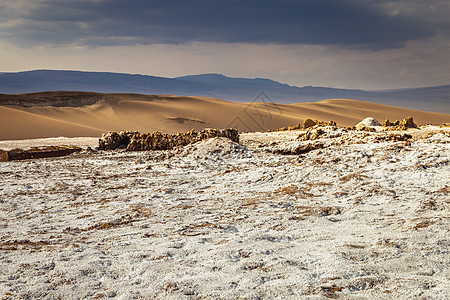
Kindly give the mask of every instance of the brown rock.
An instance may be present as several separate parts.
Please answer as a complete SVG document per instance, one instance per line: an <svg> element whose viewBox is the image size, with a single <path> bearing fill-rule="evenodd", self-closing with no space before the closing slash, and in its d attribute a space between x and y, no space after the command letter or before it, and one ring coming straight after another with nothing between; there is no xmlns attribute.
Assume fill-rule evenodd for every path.
<svg viewBox="0 0 450 300"><path fill-rule="evenodd" d="M176 147L184 146L198 141L216 137L224 137L238 143L239 141L239 132L235 129L229 128L227 129L205 129L199 132L192 130L188 132L173 134L166 134L159 132L148 133L130 132L110 132L103 135L99 142L99 150L110 150L124 148L129 151L163 150L170 150Z"/></svg>
<svg viewBox="0 0 450 300"><path fill-rule="evenodd" d="M0 161L22 160L27 159L44 158L66 156L76 152L80 152L82 149L78 147L74 146L47 146L49 147L32 148L28 150L19 149L15 149L8 151L0 151Z"/></svg>
<svg viewBox="0 0 450 300"><path fill-rule="evenodd" d="M413 118L411 117L407 117L409 118L406 118L401 121L397 121L393 123L389 122L389 121L387 118L383 124L383 127L385 127L390 131L399 131L406 130L410 128L417 128L418 126L413 122Z"/></svg>
<svg viewBox="0 0 450 300"><path fill-rule="evenodd" d="M384 127L394 126L395 124L390 122L389 119L386 119L382 125Z"/></svg>
<svg viewBox="0 0 450 300"><path fill-rule="evenodd" d="M297 124L297 125L286 127L282 127L277 129L276 131L288 131L297 130L302 128L302 124L300 123Z"/></svg>
<svg viewBox="0 0 450 300"><path fill-rule="evenodd" d="M405 119L400 122L399 126L400 126L406 129L411 128L417 128L417 125L413 122L413 118L411 117L409 117Z"/></svg>
<svg viewBox="0 0 450 300"><path fill-rule="evenodd" d="M337 123L334 121L331 120L328 122L328 126L337 126Z"/></svg>
<svg viewBox="0 0 450 300"><path fill-rule="evenodd" d="M302 145L301 145L296 148L292 150L280 149L275 150L274 153L278 154L289 155L295 155L304 154L317 149L321 149L324 148L324 145L320 143L310 143L312 144Z"/></svg>
<svg viewBox="0 0 450 300"><path fill-rule="evenodd" d="M289 131L303 129L307 129L314 126L336 126L336 122L335 121L331 121L327 122L309 119L306 119L303 123L299 123L296 125L287 127L283 127L279 128L276 130L274 131Z"/></svg>
<svg viewBox="0 0 450 300"><path fill-rule="evenodd" d="M307 119L305 120L304 121L302 127L302 128L306 129L308 128L316 125L318 121L317 120Z"/></svg>
<svg viewBox="0 0 450 300"><path fill-rule="evenodd" d="M315 140L319 138L324 132L322 129L318 128L309 128L307 131L299 135L298 138L301 141Z"/></svg>
<svg viewBox="0 0 450 300"><path fill-rule="evenodd" d="M376 129L371 127L363 126L364 127L359 127L358 130L361 131L372 132L376 132Z"/></svg>
<svg viewBox="0 0 450 300"><path fill-rule="evenodd" d="M388 135L384 135L378 136L374 139L379 142L388 141L394 142L401 141L409 141L412 137L411 135L407 134L386 134Z"/></svg>
<svg viewBox="0 0 450 300"><path fill-rule="evenodd" d="M112 132L104 133L100 139L99 140L99 149L102 150L109 150L118 149L122 148L123 149L127 147L131 140L134 135L139 134L138 132L128 131L120 132Z"/></svg>
<svg viewBox="0 0 450 300"><path fill-rule="evenodd" d="M335 126L336 122L332 121L327 122L315 120L310 119L306 119L303 123L303 124L302 128L305 129L318 125L319 126Z"/></svg>
<svg viewBox="0 0 450 300"><path fill-rule="evenodd" d="M8 151L0 150L0 162L5 162L10 160L9 157Z"/></svg>

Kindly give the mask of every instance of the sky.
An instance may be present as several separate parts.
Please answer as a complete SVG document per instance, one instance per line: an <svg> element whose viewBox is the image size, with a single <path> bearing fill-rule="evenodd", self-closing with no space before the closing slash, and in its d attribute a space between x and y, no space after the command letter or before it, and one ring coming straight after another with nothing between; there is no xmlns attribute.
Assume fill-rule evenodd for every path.
<svg viewBox="0 0 450 300"><path fill-rule="evenodd" d="M214 0L157 1L152 0L0 0L0 72L13 72L37 69L47 69L118 72L169 77L207 73L218 73L232 77L267 78L297 86L322 86L371 90L428 86L450 84L450 2L446 0Z"/></svg>

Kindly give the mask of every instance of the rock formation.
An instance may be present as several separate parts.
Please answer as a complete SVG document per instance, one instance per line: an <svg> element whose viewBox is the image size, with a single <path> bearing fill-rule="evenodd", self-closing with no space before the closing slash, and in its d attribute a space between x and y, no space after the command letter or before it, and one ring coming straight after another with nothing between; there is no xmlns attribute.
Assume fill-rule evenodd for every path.
<svg viewBox="0 0 450 300"><path fill-rule="evenodd" d="M103 134L99 141L99 149L104 150L125 149L128 151L164 150L170 150L180 146L183 146L203 140L216 137L225 137L237 143L239 142L239 135L238 130L230 128L225 129L205 129L199 132L192 130L188 132L173 134L165 134L160 132L146 133L133 132L129 131L125 132L110 132Z"/></svg>
<svg viewBox="0 0 450 300"><path fill-rule="evenodd" d="M305 129L318 125L319 126L336 126L336 122L334 121L327 121L329 122L314 120L310 119L305 119L302 125L302 128Z"/></svg>
<svg viewBox="0 0 450 300"><path fill-rule="evenodd" d="M390 122L389 119L386 119L382 125L384 127L397 126L399 125L399 121L398 120L393 123Z"/></svg>
<svg viewBox="0 0 450 300"><path fill-rule="evenodd" d="M306 119L303 123L298 123L297 125L293 126L286 127L282 127L276 130L277 131L287 131L303 129L307 129L314 126L336 126L336 122L334 121L327 121L329 122L314 120L310 119Z"/></svg>
<svg viewBox="0 0 450 300"><path fill-rule="evenodd" d="M416 128L418 127L414 122L412 117L409 117L402 120L403 121L398 121L398 120L393 123L391 123L387 118L383 124L383 127L387 128L384 130L393 131L399 131L406 130L410 128Z"/></svg>
<svg viewBox="0 0 450 300"><path fill-rule="evenodd" d="M99 149L101 150L105 150L124 149L127 147L130 142L132 137L137 134L139 134L139 132L129 131L123 131L119 132L112 132L104 133L100 139L99 140Z"/></svg>
<svg viewBox="0 0 450 300"><path fill-rule="evenodd" d="M315 140L319 138L324 132L321 128L310 128L305 132L301 133L298 137L298 140L302 141Z"/></svg>
<svg viewBox="0 0 450 300"><path fill-rule="evenodd" d="M314 150L321 149L325 146L321 143L310 143L305 145L300 145L297 147L293 149L277 149L272 152L276 154L289 155L295 155L304 154Z"/></svg>
<svg viewBox="0 0 450 300"><path fill-rule="evenodd" d="M80 152L82 149L78 147L74 146L48 146L46 147L38 147L32 148L28 150L19 149L15 149L7 151L0 150L0 161L6 161L19 160L40 158L57 157L69 155L76 152Z"/></svg>

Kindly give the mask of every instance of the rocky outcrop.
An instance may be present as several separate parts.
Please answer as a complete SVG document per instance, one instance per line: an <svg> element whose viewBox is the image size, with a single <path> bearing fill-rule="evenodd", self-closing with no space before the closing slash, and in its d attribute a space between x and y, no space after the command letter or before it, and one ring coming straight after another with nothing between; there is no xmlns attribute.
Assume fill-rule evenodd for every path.
<svg viewBox="0 0 450 300"><path fill-rule="evenodd" d="M148 133L130 132L110 132L103 134L99 141L99 149L104 150L125 149L128 151L164 150L170 150L180 146L183 146L203 140L216 137L225 137L237 143L239 142L239 134L238 130L230 128L225 129L205 129L199 132L192 130L188 132L173 134L166 134L159 132Z"/></svg>
<svg viewBox="0 0 450 300"><path fill-rule="evenodd" d="M3 162L11 160L9 158L9 156L8 151L5 151L0 149L0 162Z"/></svg>
<svg viewBox="0 0 450 300"><path fill-rule="evenodd" d="M112 132L104 133L100 139L99 140L99 149L101 150L105 150L124 149L127 147L131 140L133 136L134 136L140 133L139 132L131 131L123 131L119 132Z"/></svg>
<svg viewBox="0 0 450 300"><path fill-rule="evenodd" d="M383 124L383 127L387 128L384 130L393 131L399 131L406 130L410 128L416 128L418 127L414 122L412 117L409 117L402 120L403 121L398 121L398 120L393 123L391 123L387 118Z"/></svg>
<svg viewBox="0 0 450 300"><path fill-rule="evenodd" d="M400 122L399 126L405 129L412 128L416 128L418 127L414 122L412 117L409 117L405 119Z"/></svg>
<svg viewBox="0 0 450 300"><path fill-rule="evenodd" d="M398 120L393 123L388 120L390 119L386 119L382 125L384 127L397 126L399 125L399 121Z"/></svg>
<svg viewBox="0 0 450 300"><path fill-rule="evenodd" d="M302 125L302 128L305 129L318 125L319 126L336 126L336 122L334 121L327 121L329 122L314 120L310 119L305 119Z"/></svg>
<svg viewBox="0 0 450 300"><path fill-rule="evenodd" d="M301 123L297 123L299 124L292 126L278 128L277 130L274 131L287 131L298 130L302 128L302 127ZM269 132L271 131L270 129Z"/></svg>
<svg viewBox="0 0 450 300"><path fill-rule="evenodd" d="M44 158L66 156L76 152L80 152L82 149L78 147L74 146L50 146L44 147L32 148L28 150L19 149L15 149L7 151L0 150L0 161L6 161L19 160L40 158Z"/></svg>
<svg viewBox="0 0 450 300"><path fill-rule="evenodd" d="M277 131L289 131L303 129L307 129L314 126L336 126L336 122L334 121L329 121L329 122L314 120L310 119L306 119L303 123L298 123L297 125L286 127L282 127L276 130Z"/></svg>
<svg viewBox="0 0 450 300"><path fill-rule="evenodd" d="M319 138L324 132L325 131L320 128L309 128L307 131L300 134L297 139L301 141L315 140Z"/></svg>

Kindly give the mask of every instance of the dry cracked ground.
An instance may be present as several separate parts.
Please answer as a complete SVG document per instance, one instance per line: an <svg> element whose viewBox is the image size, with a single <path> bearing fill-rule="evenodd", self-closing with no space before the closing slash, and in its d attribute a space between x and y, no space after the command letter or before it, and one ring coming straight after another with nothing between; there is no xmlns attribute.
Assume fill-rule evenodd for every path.
<svg viewBox="0 0 450 300"><path fill-rule="evenodd" d="M450 230L450 131L446 129L423 129L407 141L385 137L393 133L369 133L326 127L322 136L313 141L297 141L300 131L241 134L241 145L222 138L211 139L173 151L131 152L86 152L66 157L0 163L0 295L6 299L71 299L94 298L139 299L391 299L449 299ZM282 155L300 146L321 144L306 154Z"/></svg>

